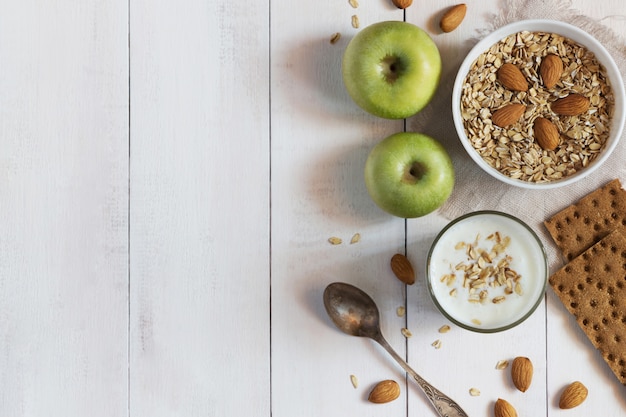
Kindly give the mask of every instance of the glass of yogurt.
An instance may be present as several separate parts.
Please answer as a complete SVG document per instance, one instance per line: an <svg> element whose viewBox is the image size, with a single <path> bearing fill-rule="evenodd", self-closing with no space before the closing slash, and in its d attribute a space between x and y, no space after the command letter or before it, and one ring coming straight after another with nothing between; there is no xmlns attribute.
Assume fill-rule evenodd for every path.
<svg viewBox="0 0 626 417"><path fill-rule="evenodd" d="M516 217L498 211L478 211L461 216L449 223L436 237L430 249L427 260L427 277L430 294L436 306L449 320L468 330L487 333L507 330L522 322L533 313L543 298L547 284L548 269L546 252L539 238L531 228Z"/></svg>

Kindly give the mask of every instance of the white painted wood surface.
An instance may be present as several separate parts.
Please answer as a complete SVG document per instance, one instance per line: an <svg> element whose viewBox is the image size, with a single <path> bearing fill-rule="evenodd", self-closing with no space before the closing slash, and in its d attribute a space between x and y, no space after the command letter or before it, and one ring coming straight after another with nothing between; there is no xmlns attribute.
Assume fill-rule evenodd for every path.
<svg viewBox="0 0 626 417"><path fill-rule="evenodd" d="M109 416L126 414L128 399L128 174L128 95L127 6L121 2L81 1L42 2L26 0L18 2L0 2L0 205L0 416Z"/></svg>
<svg viewBox="0 0 626 417"><path fill-rule="evenodd" d="M138 0L130 3L131 110L130 161L130 401L129 414L135 416L213 416L268 415L270 411L270 252L269 39L269 10L267 1L245 5L220 1L155 2Z"/></svg>
<svg viewBox="0 0 626 417"><path fill-rule="evenodd" d="M357 30L351 27L351 15L358 15L362 27L381 20L407 20L428 29L446 58L452 56L504 3L497 1L468 2L471 12L459 30L441 37L436 30L436 19L453 1L418 0L405 14L385 1L365 1L355 10L344 0L247 2L185 0L181 2L71 0L43 1L0 2L0 411L0 416L187 416L435 416L425 398L382 349L367 340L351 338L335 330L323 311L321 293L329 282L340 280L357 284L375 297L383 316L383 330L390 343L427 379L457 400L471 416L489 415L498 396L510 400L522 416L623 416L626 412L626 393L552 294L529 320L514 330L494 335L478 335L456 328L443 336L436 331L445 321L428 299L423 281L407 289L392 277L387 264L393 253L406 251L421 273L429 242L447 221L435 215L406 222L383 213L372 204L363 185L362 167L370 148L380 139L405 127L403 122L378 119L359 111L344 91L339 72L342 50ZM494 370L496 361L526 354L535 362L535 377L528 393L516 392L506 373ZM573 5L626 37L622 1L575 0ZM583 380L591 391L584 408L558 411L557 398L564 384L575 379ZM402 398L388 405L372 405L365 400L373 384L388 377L402 382ZM407 122L407 128L431 128L427 113ZM331 246L326 240L332 236L343 238L343 245ZM335 31L343 35L338 45L327 42ZM404 326L415 334L408 341L399 332ZM398 317L394 311L405 304L408 316ZM470 386L482 390L479 398L468 395ZM349 382L351 373L359 379L358 389ZM357 244L348 244L356 232L362 237ZM430 346L435 339L442 339L441 350ZM446 78L453 68L443 66Z"/></svg>

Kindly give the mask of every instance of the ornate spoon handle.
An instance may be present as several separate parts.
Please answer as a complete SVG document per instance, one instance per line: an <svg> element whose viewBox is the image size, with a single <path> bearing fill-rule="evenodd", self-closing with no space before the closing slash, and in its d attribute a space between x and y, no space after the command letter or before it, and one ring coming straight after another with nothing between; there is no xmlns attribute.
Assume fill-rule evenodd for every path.
<svg viewBox="0 0 626 417"><path fill-rule="evenodd" d="M382 335L379 335L373 339L378 342L398 363L404 370L412 376L441 417L469 417L456 402L430 384L414 371L395 351L387 342Z"/></svg>

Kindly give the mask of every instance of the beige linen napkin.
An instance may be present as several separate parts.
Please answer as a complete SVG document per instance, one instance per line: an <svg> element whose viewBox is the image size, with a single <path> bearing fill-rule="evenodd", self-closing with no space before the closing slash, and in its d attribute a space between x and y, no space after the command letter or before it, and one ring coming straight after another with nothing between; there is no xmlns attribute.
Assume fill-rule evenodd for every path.
<svg viewBox="0 0 626 417"><path fill-rule="evenodd" d="M478 210L498 210L517 216L531 226L542 240L546 248L551 271L562 265L562 260L542 222L561 209L571 204L586 194L614 178L619 178L626 186L626 138L622 138L615 151L602 167L578 183L557 189L537 191L510 186L498 181L482 171L470 158L460 144L452 123L451 106L451 92L456 72L465 55L482 36L506 24L521 20L538 18L560 20L576 25L591 34L605 46L616 62L622 75L626 76L626 43L600 22L581 15L572 9L569 1L558 2L535 0L507 0L500 13L489 20L491 27L487 27L459 51L442 51L448 67L442 81L442 91L427 109L409 122L408 130L424 132L440 139L448 148L455 163L456 183L452 196L440 210L440 214L451 219L468 212Z"/></svg>

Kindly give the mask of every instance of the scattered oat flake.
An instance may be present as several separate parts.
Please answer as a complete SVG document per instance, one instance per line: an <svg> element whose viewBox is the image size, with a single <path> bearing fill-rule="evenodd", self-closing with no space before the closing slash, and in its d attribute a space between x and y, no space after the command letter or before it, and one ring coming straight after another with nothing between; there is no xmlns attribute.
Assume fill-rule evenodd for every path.
<svg viewBox="0 0 626 417"><path fill-rule="evenodd" d="M359 4L357 0L350 0L348 1L351 6L356 9L357 8L359 7Z"/></svg>
<svg viewBox="0 0 626 417"><path fill-rule="evenodd" d="M402 334L407 338L413 337L411 331L406 328L402 328L401 331Z"/></svg>
<svg viewBox="0 0 626 417"><path fill-rule="evenodd" d="M351 21L353 28L359 28L360 25L358 16L357 15L353 15L351 19Z"/></svg>
<svg viewBox="0 0 626 417"><path fill-rule="evenodd" d="M469 389L469 394L472 396L479 396L481 394L480 390L474 387L473 387Z"/></svg>
<svg viewBox="0 0 626 417"><path fill-rule="evenodd" d="M354 375L350 375L350 379L352 384L355 389L358 387L358 380L356 376Z"/></svg>
<svg viewBox="0 0 626 417"><path fill-rule="evenodd" d="M438 333L445 333L449 332L451 328L450 327L449 325L444 325L440 327L438 331L440 332Z"/></svg>
<svg viewBox="0 0 626 417"><path fill-rule="evenodd" d="M471 320L472 323L476 325L481 325L482 323L481 321L475 318Z"/></svg>
<svg viewBox="0 0 626 417"><path fill-rule="evenodd" d="M436 339L431 345L432 346L436 349L440 349L442 345L442 343L440 339Z"/></svg>
<svg viewBox="0 0 626 417"><path fill-rule="evenodd" d="M355 233L352 237L350 243L350 244L354 244L359 242L361 238L361 237L360 233Z"/></svg>
<svg viewBox="0 0 626 417"><path fill-rule="evenodd" d="M507 368L509 364L508 360L501 360L497 362L496 367L497 370L502 370Z"/></svg>
<svg viewBox="0 0 626 417"><path fill-rule="evenodd" d="M328 240L329 243L333 245L340 245L342 243L342 239L337 237L330 237Z"/></svg>
<svg viewBox="0 0 626 417"><path fill-rule="evenodd" d="M402 317L406 314L405 313L406 310L404 306L400 306L396 308L396 313L398 317Z"/></svg>
<svg viewBox="0 0 626 417"><path fill-rule="evenodd" d="M341 38L341 34L338 32L337 32L333 34L330 39L330 43L333 44L337 43L340 39Z"/></svg>

